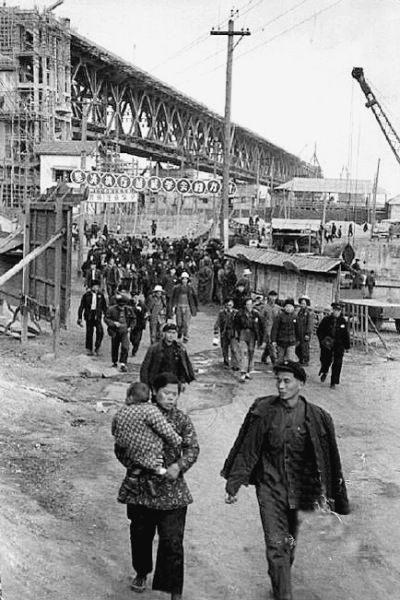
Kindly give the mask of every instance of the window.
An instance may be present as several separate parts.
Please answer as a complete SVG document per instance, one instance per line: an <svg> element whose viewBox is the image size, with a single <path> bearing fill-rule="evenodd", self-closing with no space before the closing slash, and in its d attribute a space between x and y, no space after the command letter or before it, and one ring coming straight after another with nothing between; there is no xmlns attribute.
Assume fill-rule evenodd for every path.
<svg viewBox="0 0 400 600"><path fill-rule="evenodd" d="M69 169L56 168L52 169L53 173L53 181L57 183L63 181L70 182L70 175L73 169Z"/></svg>

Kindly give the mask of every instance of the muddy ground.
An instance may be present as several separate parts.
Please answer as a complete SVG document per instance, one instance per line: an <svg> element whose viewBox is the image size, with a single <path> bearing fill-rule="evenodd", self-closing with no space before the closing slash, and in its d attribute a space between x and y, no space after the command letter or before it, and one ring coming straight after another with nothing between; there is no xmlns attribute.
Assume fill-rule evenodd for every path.
<svg viewBox="0 0 400 600"><path fill-rule="evenodd" d="M63 333L59 359L52 359L50 333L30 342L24 350L17 340L0 337L0 568L5 600L127 600L137 596L129 588L130 565L128 524L123 506L115 501L123 470L113 455L110 423L117 406L123 401L125 386L135 378L148 341L147 331L139 354L130 364L128 374L105 378L81 376L83 370L110 373L109 339L105 339L101 358L87 358L84 354L84 331L74 324ZM379 345L368 355L355 351L346 356L342 384L335 392L319 382L315 347L305 396L328 410L334 416L353 513L341 519L304 515L294 570L295 600L398 600L400 596L400 528L398 514L400 495L400 362L400 338L391 330L384 333L392 349L392 361ZM255 397L275 391L271 369L257 362L253 379L244 386L222 368L218 349L212 347L212 327L216 308L207 308L194 320L188 348L198 373L198 379L181 398L181 404L194 421L202 448L199 461L186 476L196 501L189 509L186 536L186 600L265 600L269 590L263 540L253 488L241 489L237 505L224 505L224 483L218 473L249 405ZM142 600L167 598L161 593L146 591ZM81 290L76 286L73 299L73 316Z"/></svg>

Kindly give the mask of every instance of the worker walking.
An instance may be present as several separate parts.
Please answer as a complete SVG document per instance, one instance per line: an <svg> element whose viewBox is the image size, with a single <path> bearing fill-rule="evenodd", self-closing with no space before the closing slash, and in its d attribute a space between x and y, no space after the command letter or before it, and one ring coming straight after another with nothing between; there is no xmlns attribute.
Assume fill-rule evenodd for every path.
<svg viewBox="0 0 400 600"><path fill-rule="evenodd" d="M331 366L331 380L330 387L333 389L339 384L344 352L349 350L350 346L350 339L347 322L342 313L342 304L335 302L331 304L332 310L332 314L324 317L320 323L317 330L317 335L320 345L320 357L321 365L319 374L321 382L324 382Z"/></svg>

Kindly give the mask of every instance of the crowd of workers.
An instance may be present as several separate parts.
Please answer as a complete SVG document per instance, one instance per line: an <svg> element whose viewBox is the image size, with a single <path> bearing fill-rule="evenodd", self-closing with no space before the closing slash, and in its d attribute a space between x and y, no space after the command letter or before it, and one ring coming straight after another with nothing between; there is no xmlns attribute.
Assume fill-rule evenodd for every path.
<svg viewBox="0 0 400 600"><path fill-rule="evenodd" d="M150 342L140 368L140 380L128 386L125 405L115 415L112 425L115 455L126 468L126 475L119 490L118 501L126 505L130 528L132 564L135 573L130 587L137 592L144 592L152 568L152 545L156 530L160 536L152 588L171 594L171 600L181 600L183 584L183 541L187 507L193 501L183 475L197 461L199 446L192 420L176 406L181 391L196 378L186 345L189 339L191 319L201 306L213 302L219 307L213 330L214 343L221 346L224 368L238 372L239 382L244 383L253 376L255 348L261 348L261 363L270 360L277 379L278 395L259 399L251 408L221 472L227 480L225 502L234 504L240 486L253 476L267 545L267 555L274 599L291 600L290 573L298 527L297 510L314 506L322 498L339 512L348 513L348 503L330 416L321 409L307 402L300 392L307 378L304 368L310 364L310 338L316 333L320 346L320 380L324 382L331 368L331 389L339 383L343 357L350 344L348 328L339 303L333 303L331 314L324 316L316 328L310 297L303 295L296 301L292 298L280 299L273 289L264 297L252 294L251 270L247 267L238 279L218 240L201 244L196 240L112 236L104 229L102 235L92 236L86 259L81 269L85 288L78 310L78 325L86 324L86 348L88 355L99 354L104 335L103 318L111 338L111 365L126 373L129 351L135 357L148 321ZM271 449L273 459L269 465L264 446L255 447L255 425L263 431L277 424L281 433L280 446ZM329 434L333 461L325 464L326 455L319 455L319 440ZM262 455L266 472L272 469L275 483L255 470L254 457ZM289 480L298 492L307 484L309 491L307 498L287 496ZM315 485L311 470L321 468L323 489ZM288 452L294 456L288 472L281 459ZM299 461L308 468L300 476L297 469ZM313 450L304 442L308 434L315 446ZM298 432L303 430L302 445L297 442Z"/></svg>

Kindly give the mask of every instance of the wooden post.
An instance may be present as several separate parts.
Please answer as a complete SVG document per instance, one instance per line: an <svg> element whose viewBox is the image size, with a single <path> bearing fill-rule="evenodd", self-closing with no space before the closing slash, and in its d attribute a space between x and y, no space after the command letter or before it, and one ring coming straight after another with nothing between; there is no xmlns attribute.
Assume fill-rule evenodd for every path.
<svg viewBox="0 0 400 600"><path fill-rule="evenodd" d="M86 202L82 200L80 207L80 211L78 220L79 236L79 246L77 264L77 274L81 275L81 267L83 262L84 250L84 242L85 238L84 231L84 227L86 212ZM82 145L80 167L84 172L86 168L86 152L87 130L87 125L89 110L89 104L87 100L84 100L82 107L81 139ZM80 191L83 196L85 189L85 185L82 185Z"/></svg>
<svg viewBox="0 0 400 600"><path fill-rule="evenodd" d="M26 346L28 339L28 328L29 312L27 308L27 297L29 294L29 281L30 267L28 264L24 266L22 273L22 287L23 305L21 308L21 344ZM24 211L23 254L23 258L26 258L30 251L30 201L27 193L25 194Z"/></svg>
<svg viewBox="0 0 400 600"><path fill-rule="evenodd" d="M60 317L62 269L62 250L63 238L61 237L55 242L54 263L54 309L53 332L53 352L56 358L58 356L60 337ZM61 229L63 224L63 197L60 195L55 198L55 229L56 231Z"/></svg>

